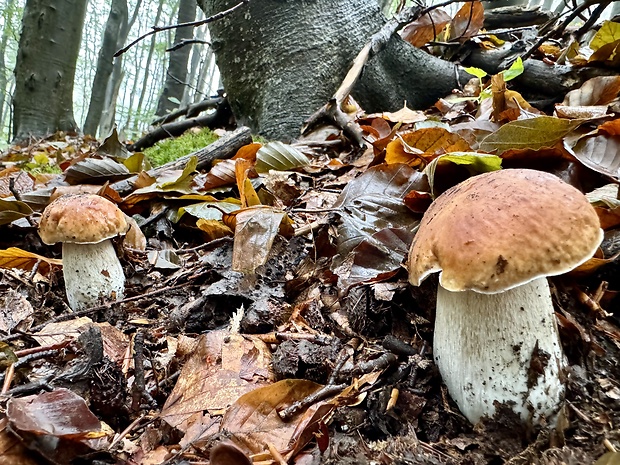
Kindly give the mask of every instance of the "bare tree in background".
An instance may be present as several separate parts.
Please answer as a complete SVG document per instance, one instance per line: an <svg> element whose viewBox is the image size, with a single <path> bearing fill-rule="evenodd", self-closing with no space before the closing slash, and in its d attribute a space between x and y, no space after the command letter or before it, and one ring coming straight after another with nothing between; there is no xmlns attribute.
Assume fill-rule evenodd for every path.
<svg viewBox="0 0 620 465"><path fill-rule="evenodd" d="M97 63L97 68L93 82L90 102L83 130L85 134L89 134L96 136L97 130L99 126L105 103L105 99L107 86L113 71L113 56L119 47L123 45L126 37L121 40L121 31L127 30L128 14L127 0L112 0L111 7L105 30L102 44L99 53Z"/></svg>
<svg viewBox="0 0 620 465"><path fill-rule="evenodd" d="M156 115L161 116L178 107L183 98L186 84L188 63L189 57L191 50L191 46L183 46L170 52L169 63L163 90L159 99ZM196 13L196 0L180 0L178 15L178 24L195 21ZM180 44L182 41L192 39L193 35L193 27L180 27L175 30L174 45Z"/></svg>
<svg viewBox="0 0 620 465"><path fill-rule="evenodd" d="M27 0L23 15L22 28L15 71L16 84L13 100L13 136L16 141L33 136L40 136L60 130L72 131L77 129L73 111L73 89L76 65L86 10L87 0Z"/></svg>

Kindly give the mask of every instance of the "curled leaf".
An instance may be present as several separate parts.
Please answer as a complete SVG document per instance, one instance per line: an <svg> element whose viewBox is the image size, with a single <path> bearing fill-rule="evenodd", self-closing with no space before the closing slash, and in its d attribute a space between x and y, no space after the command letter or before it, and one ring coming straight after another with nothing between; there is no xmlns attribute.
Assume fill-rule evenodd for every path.
<svg viewBox="0 0 620 465"><path fill-rule="evenodd" d="M268 172L270 170L276 170L285 171L305 166L309 163L307 157L294 147L277 141L268 144L260 148L256 155L256 163L255 168L258 173Z"/></svg>

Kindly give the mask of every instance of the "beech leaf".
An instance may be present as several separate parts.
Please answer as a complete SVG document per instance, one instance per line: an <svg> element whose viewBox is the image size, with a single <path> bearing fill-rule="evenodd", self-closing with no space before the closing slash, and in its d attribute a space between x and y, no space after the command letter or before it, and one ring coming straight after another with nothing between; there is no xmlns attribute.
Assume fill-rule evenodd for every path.
<svg viewBox="0 0 620 465"><path fill-rule="evenodd" d="M87 158L69 167L65 172L65 178L67 182L71 184L88 183L92 183L96 181L101 184L106 181L112 182L123 179L131 175L126 166L109 158L98 159L92 158Z"/></svg>
<svg viewBox="0 0 620 465"><path fill-rule="evenodd" d="M600 173L616 179L620 179L620 136L612 136L596 135L598 136L586 137L579 140L572 149L578 160L586 166Z"/></svg>
<svg viewBox="0 0 620 465"><path fill-rule="evenodd" d="M618 95L620 91L620 76L599 76L588 80L579 88L567 93L561 105L574 107L585 106L597 106L606 105L613 101Z"/></svg>
<svg viewBox="0 0 620 465"><path fill-rule="evenodd" d="M25 202L13 200L8 200L0 199L0 225L8 224L18 219L22 218L27 217L33 213L33 210Z"/></svg>
<svg viewBox="0 0 620 465"><path fill-rule="evenodd" d="M0 251L0 268L17 268L30 271L39 262L39 271L43 273L48 270L50 265L62 266L62 260L49 258L30 252L21 249L16 247L11 247Z"/></svg>
<svg viewBox="0 0 620 465"><path fill-rule="evenodd" d="M523 149L527 148L536 150L540 148L553 146L556 142L560 140L567 134L581 124L582 120L569 120L548 116L540 116L534 118L512 121L502 126L496 131L485 138L481 143L479 147L480 151L491 152L496 151L500 154L507 150L519 148Z"/></svg>
<svg viewBox="0 0 620 465"><path fill-rule="evenodd" d="M344 287L361 282L365 282L398 270L406 254L419 220L404 204L404 198L411 190L428 191L428 185L423 174L404 164L385 164L370 168L360 176L348 183L334 205L337 214L340 218L337 243L338 256L333 259L332 268L339 276L339 286Z"/></svg>
<svg viewBox="0 0 620 465"><path fill-rule="evenodd" d="M258 173L264 173L270 170L275 170L284 171L306 166L309 162L307 157L297 149L290 145L278 141L274 141L260 148L256 155L256 163L255 168Z"/></svg>
<svg viewBox="0 0 620 465"><path fill-rule="evenodd" d="M281 453L288 450L297 428L299 421L303 419L303 415L299 415L291 421L286 422L281 419L277 412L317 391L322 386L311 381L300 379L286 379L270 385L258 388L239 397L230 407L224 416L220 429L229 433L237 442L242 444L253 453L259 453L267 449L267 444L272 444Z"/></svg>
<svg viewBox="0 0 620 465"><path fill-rule="evenodd" d="M254 272L256 268L266 263L275 238L279 231L281 224L287 220L285 212L266 206L260 206L247 208L237 213L233 251L232 270L243 272Z"/></svg>

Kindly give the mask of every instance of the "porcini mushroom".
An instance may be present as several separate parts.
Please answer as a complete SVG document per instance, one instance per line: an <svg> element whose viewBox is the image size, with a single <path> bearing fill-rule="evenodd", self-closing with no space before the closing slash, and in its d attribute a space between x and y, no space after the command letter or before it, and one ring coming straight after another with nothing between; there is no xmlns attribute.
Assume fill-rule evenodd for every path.
<svg viewBox="0 0 620 465"><path fill-rule="evenodd" d="M603 238L597 214L581 192L549 173L524 169L506 169L472 177L445 192L436 199L425 214L410 249L408 262L410 283L417 286L431 273L440 272L433 349L434 357L444 382L462 413L475 425L483 416L492 417L496 411L496 402L507 405L527 423L538 424L545 418L551 420L561 404L564 392L562 373L565 361L560 343L547 277L566 273L589 259L595 252Z"/></svg>
<svg viewBox="0 0 620 465"><path fill-rule="evenodd" d="M59 197L48 205L44 211L39 226L39 234L44 243L49 245L62 242L63 273L69 306L75 311L99 304L101 298L120 299L124 296L125 277L114 247L110 239L126 233L128 226L123 213L113 202L94 194L79 194Z"/></svg>

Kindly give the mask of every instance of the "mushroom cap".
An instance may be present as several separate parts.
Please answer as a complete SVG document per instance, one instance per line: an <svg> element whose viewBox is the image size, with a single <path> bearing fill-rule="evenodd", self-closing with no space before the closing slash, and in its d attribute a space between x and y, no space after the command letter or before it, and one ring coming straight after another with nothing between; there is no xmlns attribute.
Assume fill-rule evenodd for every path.
<svg viewBox="0 0 620 465"><path fill-rule="evenodd" d="M431 273L441 271L440 284L446 289L454 292L469 290L487 294L502 292L541 277L563 274L583 263L594 254L604 237L597 214L586 198L580 191L549 173L526 169L504 169L472 177L446 191L436 199L425 214L410 249L408 262L410 283L417 286Z"/></svg>
<svg viewBox="0 0 620 465"><path fill-rule="evenodd" d="M126 233L128 226L123 212L112 202L98 195L92 194L78 194L76 195L66 195L58 198L49 204L44 211L39 226L39 234L43 242L50 245L59 242L65 242L81 244L95 244L111 238L117 235Z"/></svg>

